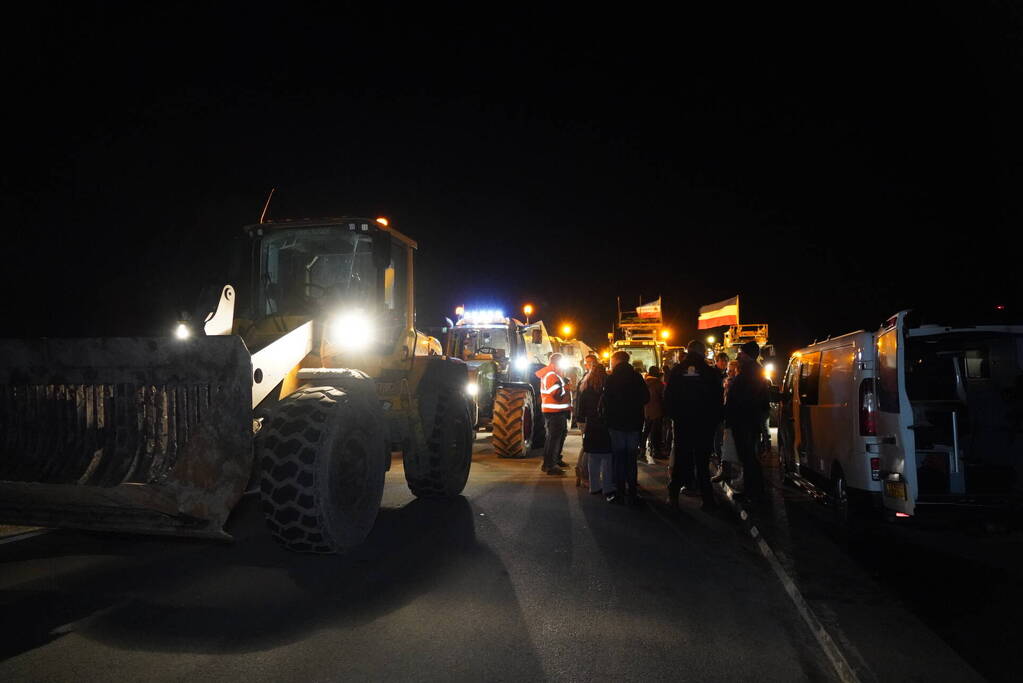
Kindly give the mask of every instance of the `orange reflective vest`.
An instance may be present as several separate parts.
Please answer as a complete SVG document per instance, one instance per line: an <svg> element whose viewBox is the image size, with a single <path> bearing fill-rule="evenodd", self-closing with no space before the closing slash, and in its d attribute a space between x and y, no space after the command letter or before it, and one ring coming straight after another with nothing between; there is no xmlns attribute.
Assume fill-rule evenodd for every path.
<svg viewBox="0 0 1023 683"><path fill-rule="evenodd" d="M571 396L566 386L565 380L560 376L553 365L548 365L535 373L540 379L540 389L542 404L542 413L554 413L567 411L571 409Z"/></svg>

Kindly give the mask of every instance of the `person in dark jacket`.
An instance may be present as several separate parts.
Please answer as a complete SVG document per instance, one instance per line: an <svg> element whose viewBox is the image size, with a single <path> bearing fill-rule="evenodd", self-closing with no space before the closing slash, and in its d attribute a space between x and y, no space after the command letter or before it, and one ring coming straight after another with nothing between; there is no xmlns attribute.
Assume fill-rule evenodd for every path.
<svg viewBox="0 0 1023 683"><path fill-rule="evenodd" d="M675 456L671 469L671 477L668 489L670 505L677 508L679 494L683 487L700 490L704 509L715 507L715 503L709 470L709 458L713 450L715 430L722 416L723 404L723 390L720 372L705 360L705 347L702 342L694 340L687 345L687 358L672 369L665 392L665 408L675 426Z"/></svg>
<svg viewBox="0 0 1023 683"><path fill-rule="evenodd" d="M615 495L616 490L612 467L611 442L607 426L598 409L605 385L607 376L606 369L598 362L593 362L580 385L578 404L579 415L578 420L583 430L583 456L587 461L589 492L593 494Z"/></svg>
<svg viewBox="0 0 1023 683"><path fill-rule="evenodd" d="M761 367L757 361L760 350L755 341L742 345L739 357L739 371L730 383L725 406L725 419L735 441L737 454L743 469L743 490L745 495L753 501L762 500L764 495L763 475L757 455L757 447L763 421L769 409L769 394Z"/></svg>
<svg viewBox="0 0 1023 683"><path fill-rule="evenodd" d="M650 398L648 389L642 375L634 370L629 361L629 354L624 351L618 351L611 355L611 372L606 381L602 402L604 418L610 434L616 486L616 492L607 496L608 502L624 502L622 496L627 496L632 504L638 504L637 480L638 476L636 456L640 443L640 435L645 421L644 407Z"/></svg>

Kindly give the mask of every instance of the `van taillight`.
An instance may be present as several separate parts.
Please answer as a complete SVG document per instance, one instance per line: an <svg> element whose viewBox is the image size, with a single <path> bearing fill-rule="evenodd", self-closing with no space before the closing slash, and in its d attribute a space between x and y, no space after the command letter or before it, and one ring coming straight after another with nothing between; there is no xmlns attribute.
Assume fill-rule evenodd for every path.
<svg viewBox="0 0 1023 683"><path fill-rule="evenodd" d="M875 380L869 377L861 382L859 393L860 403L860 434L863 436L876 436L877 432L877 404Z"/></svg>

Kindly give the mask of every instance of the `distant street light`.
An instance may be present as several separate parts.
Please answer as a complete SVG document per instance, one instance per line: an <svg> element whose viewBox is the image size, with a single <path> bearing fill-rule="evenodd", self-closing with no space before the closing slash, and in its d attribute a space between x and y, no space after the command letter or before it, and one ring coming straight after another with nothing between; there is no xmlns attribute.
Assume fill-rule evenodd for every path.
<svg viewBox="0 0 1023 683"><path fill-rule="evenodd" d="M572 325L568 324L564 324L561 329L563 336L567 338L571 336L573 329Z"/></svg>
<svg viewBox="0 0 1023 683"><path fill-rule="evenodd" d="M671 338L671 331L667 329L665 329L661 331L661 338L666 341Z"/></svg>
<svg viewBox="0 0 1023 683"><path fill-rule="evenodd" d="M529 322L529 317L534 313L534 307L530 304L526 304L523 308L523 312L526 317L526 324L530 323Z"/></svg>

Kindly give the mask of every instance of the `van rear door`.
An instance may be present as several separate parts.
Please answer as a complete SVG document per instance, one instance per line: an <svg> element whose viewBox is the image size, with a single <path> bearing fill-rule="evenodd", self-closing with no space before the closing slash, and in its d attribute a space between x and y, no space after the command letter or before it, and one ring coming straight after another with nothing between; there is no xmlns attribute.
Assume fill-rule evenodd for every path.
<svg viewBox="0 0 1023 683"><path fill-rule="evenodd" d="M887 509L910 515L914 512L917 489L915 461L907 462L907 454L912 457L915 452L914 436L911 427L913 413L908 399L905 376L905 320L909 311L902 311L888 320L877 333L876 352L878 410L877 415L877 434L880 439L880 470L883 506Z"/></svg>

